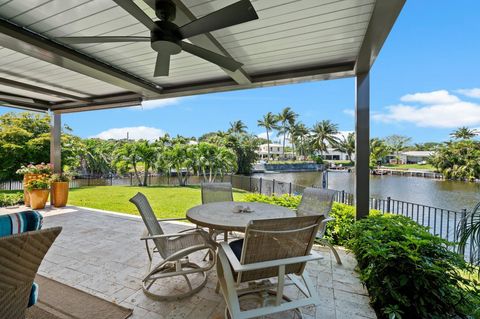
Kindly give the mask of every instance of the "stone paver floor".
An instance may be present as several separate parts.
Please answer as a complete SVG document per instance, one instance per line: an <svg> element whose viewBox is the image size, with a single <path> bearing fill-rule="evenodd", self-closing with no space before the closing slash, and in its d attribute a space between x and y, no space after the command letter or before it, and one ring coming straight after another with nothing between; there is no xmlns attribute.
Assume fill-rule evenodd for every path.
<svg viewBox="0 0 480 319"><path fill-rule="evenodd" d="M139 239L145 229L140 217L74 207L68 207L61 209L44 210L44 228L55 226L62 226L63 230L41 264L39 273L102 298L134 309L132 319L192 318L190 319L224 318L225 303L221 294L215 293L216 277L215 269L210 271L207 285L196 295L180 301L159 302L147 298L142 292L140 282L146 270L147 260L143 242ZM321 306L301 308L305 318L339 318L376 318L374 312L370 306L366 290L362 286L354 269L356 262L354 256L338 249L344 265L337 265L329 249L322 247L315 247L325 258L315 263L310 263L307 269L316 285L322 302ZM181 223L162 223L166 233L174 232L189 226ZM286 314L278 314L275 318L291 318Z"/></svg>

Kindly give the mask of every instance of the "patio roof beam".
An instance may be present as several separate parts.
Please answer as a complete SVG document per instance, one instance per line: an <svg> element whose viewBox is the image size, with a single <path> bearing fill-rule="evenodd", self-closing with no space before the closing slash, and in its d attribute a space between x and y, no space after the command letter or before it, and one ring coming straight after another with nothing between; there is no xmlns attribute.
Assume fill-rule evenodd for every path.
<svg viewBox="0 0 480 319"><path fill-rule="evenodd" d="M370 95L369 72L357 75L356 80L356 91L355 96L356 100L355 115L355 136L356 140L355 147L355 189L356 211L356 218L360 219L368 216L370 207L369 203L370 199L370 169L369 165L370 153Z"/></svg>
<svg viewBox="0 0 480 319"><path fill-rule="evenodd" d="M23 96L2 92L0 90L0 101L5 103L10 106L21 108L26 108L41 111L47 111L50 107L50 103L46 101L31 98Z"/></svg>
<svg viewBox="0 0 480 319"><path fill-rule="evenodd" d="M58 174L62 172L61 163L61 114L51 113L51 130L50 153L50 163L53 164L53 171Z"/></svg>
<svg viewBox="0 0 480 319"><path fill-rule="evenodd" d="M18 26L4 19L0 19L0 45L7 48L79 73L130 91L152 97L160 95L162 91L160 86L128 73L79 52L26 29Z"/></svg>
<svg viewBox="0 0 480 319"><path fill-rule="evenodd" d="M304 69L290 70L285 71L253 75L251 77L252 83L244 85L237 85L233 80L227 81L222 80L208 83L191 84L193 83L179 86L164 87L162 97L167 98L218 92L252 88L273 86L305 82L316 80L324 80L351 77L354 76L354 61L348 62L329 65L324 65L309 67Z"/></svg>
<svg viewBox="0 0 480 319"><path fill-rule="evenodd" d="M228 57L232 57L215 38L211 33L205 33L188 39L191 43L206 49L214 52ZM173 0L177 8L176 13L175 23L180 26L184 25L198 18L185 6L181 0ZM234 80L236 84L243 85L251 84L252 81L246 71L242 68L241 68L234 72L227 70L222 68L223 71ZM146 3L155 11L155 0L145 0Z"/></svg>
<svg viewBox="0 0 480 319"><path fill-rule="evenodd" d="M0 77L0 85L4 85L10 87L23 90L30 91L54 97L78 101L89 102L92 100L89 98L81 97L66 93L41 87L12 80Z"/></svg>
<svg viewBox="0 0 480 319"><path fill-rule="evenodd" d="M360 74L368 72L377 58L379 53L406 1L407 0L391 0L385 1L377 0L365 35L364 40L360 49L355 66L355 73Z"/></svg>

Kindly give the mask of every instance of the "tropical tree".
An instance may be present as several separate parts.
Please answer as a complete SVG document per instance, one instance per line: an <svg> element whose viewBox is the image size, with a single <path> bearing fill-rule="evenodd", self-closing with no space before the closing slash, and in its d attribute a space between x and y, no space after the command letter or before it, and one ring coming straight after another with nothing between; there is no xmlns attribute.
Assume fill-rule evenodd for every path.
<svg viewBox="0 0 480 319"><path fill-rule="evenodd" d="M308 139L308 135L310 131L306 125L300 122L298 122L293 125L296 138L294 139L296 140L298 144L297 146L297 150L301 156L305 156L306 154L306 142Z"/></svg>
<svg viewBox="0 0 480 319"><path fill-rule="evenodd" d="M347 137L343 136L341 140L337 143L336 150L343 153L347 154L348 157L351 163L353 163L353 155L355 152L355 147L356 143L355 138L355 133L352 132L347 135Z"/></svg>
<svg viewBox="0 0 480 319"><path fill-rule="evenodd" d="M289 132L289 128L291 127L295 124L296 118L299 116L289 107L285 107L277 116L277 121L281 124L278 128L278 136L284 135L283 136L283 143L282 156L285 157L285 150L286 136L287 136Z"/></svg>
<svg viewBox="0 0 480 319"><path fill-rule="evenodd" d="M145 140L141 140L135 143L135 151L137 155L139 160L143 163L144 167L144 173L143 186L147 186L147 180L150 168L154 166L157 161L158 155L158 149L155 143L151 143Z"/></svg>
<svg viewBox="0 0 480 319"><path fill-rule="evenodd" d="M329 120L322 120L321 122L317 122L313 127L311 133L312 133L311 140L312 147L316 150L319 151L321 156L323 156L323 153L327 151L328 146L334 147L338 144L339 140L338 136L339 132L338 129L338 125L333 123Z"/></svg>
<svg viewBox="0 0 480 319"><path fill-rule="evenodd" d="M138 185L142 185L142 181L139 174L138 169L138 163L142 160L138 152L138 149L135 141L130 141L125 143L117 149L116 153L115 162L123 161L129 168L130 164L134 171L134 174L138 182Z"/></svg>
<svg viewBox="0 0 480 319"><path fill-rule="evenodd" d="M428 159L429 163L433 166L448 179L461 180L474 180L480 178L480 143L476 141L464 139L459 141L445 143L443 146L439 147L433 155Z"/></svg>
<svg viewBox="0 0 480 319"><path fill-rule="evenodd" d="M385 142L386 141L376 138L374 138L370 140L370 167L372 168L378 166L378 163L382 162L385 157L389 154L391 150Z"/></svg>
<svg viewBox="0 0 480 319"><path fill-rule="evenodd" d="M454 138L455 139L460 139L467 140L471 139L479 134L479 131L475 129L468 129L470 128L463 126L465 127L461 127L451 133L450 136Z"/></svg>
<svg viewBox="0 0 480 319"><path fill-rule="evenodd" d="M229 133L238 134L242 134L246 133L247 126L241 120L237 120L239 121L230 122L230 127L228 131Z"/></svg>
<svg viewBox="0 0 480 319"><path fill-rule="evenodd" d="M177 143L168 148L164 153L165 160L168 164L170 168L174 168L179 182L179 186L185 186L195 161L193 160L194 156L193 151L193 146L185 144L181 144ZM182 173L185 172L185 174Z"/></svg>
<svg viewBox="0 0 480 319"><path fill-rule="evenodd" d="M399 153L407 148L412 138L408 137L399 135L392 135L385 138L385 142L390 148L395 155L397 162L399 159Z"/></svg>
<svg viewBox="0 0 480 319"><path fill-rule="evenodd" d="M262 119L257 121L257 126L265 128L267 137L267 156L269 160L270 158L270 141L269 132L273 130L278 128L277 123L278 123L278 119L277 118L272 112L268 112L268 113L264 115Z"/></svg>
<svg viewBox="0 0 480 319"><path fill-rule="evenodd" d="M121 145L121 142L109 141L102 140L102 139L93 138L83 140L83 152L81 152L79 165L83 174L94 175L108 175L116 170L113 164L115 161L115 149ZM126 165L117 163L120 169Z"/></svg>

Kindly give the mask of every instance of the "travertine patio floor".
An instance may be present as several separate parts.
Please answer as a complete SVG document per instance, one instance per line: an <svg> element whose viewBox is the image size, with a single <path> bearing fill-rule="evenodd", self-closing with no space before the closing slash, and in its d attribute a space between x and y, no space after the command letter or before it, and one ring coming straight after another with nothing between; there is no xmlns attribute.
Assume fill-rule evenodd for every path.
<svg viewBox="0 0 480 319"><path fill-rule="evenodd" d="M76 207L68 207L61 209L44 210L44 228L61 225L64 229L48 253L40 268L39 273L46 276L134 310L132 318L156 319L171 318L191 318L196 319L223 318L225 305L221 294L215 293L216 277L215 269L210 271L207 286L192 297L178 301L161 302L151 300L144 295L141 289L141 278L146 270L147 260L143 242L139 240L145 227L139 217ZM369 305L369 299L354 270L356 262L353 256L339 249L343 264L338 266L329 250L323 247L315 247L325 258L309 265L307 269L316 284L322 302L322 306L302 308L305 318L375 318L375 313ZM163 223L166 233L175 232L189 225L179 223ZM285 315L278 315L274 318L288 317Z"/></svg>

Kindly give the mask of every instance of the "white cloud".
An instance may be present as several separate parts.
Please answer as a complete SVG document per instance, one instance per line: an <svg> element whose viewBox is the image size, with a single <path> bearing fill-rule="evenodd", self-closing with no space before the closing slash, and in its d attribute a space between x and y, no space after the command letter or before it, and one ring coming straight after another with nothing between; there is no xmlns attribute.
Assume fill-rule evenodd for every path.
<svg viewBox="0 0 480 319"><path fill-rule="evenodd" d="M437 91L422 93L409 94L402 96L400 100L403 102L416 102L429 105L432 104L450 104L460 102L460 100L457 96L451 95L448 91L444 90L439 90Z"/></svg>
<svg viewBox="0 0 480 319"><path fill-rule="evenodd" d="M347 115L354 117L355 115L355 111L352 109L344 109L342 112Z"/></svg>
<svg viewBox="0 0 480 319"><path fill-rule="evenodd" d="M182 98L168 98L166 99L153 100L143 101L141 105L142 106L135 106L135 108L137 108L145 110L149 110L166 107L167 106L179 104L179 103Z"/></svg>
<svg viewBox="0 0 480 319"><path fill-rule="evenodd" d="M470 89L461 89L457 90L457 92L466 96L474 98L480 98L480 88L474 88Z"/></svg>
<svg viewBox="0 0 480 319"><path fill-rule="evenodd" d="M91 137L92 138L98 138L107 140L108 139L125 139L128 135L129 139L137 140L141 139L150 140L154 140L164 135L165 135L165 131L157 128L141 126L136 127L132 127L116 128L109 129Z"/></svg>
<svg viewBox="0 0 480 319"><path fill-rule="evenodd" d="M425 93L418 93L406 95L400 99L404 102L416 102L423 105L407 104L399 104L386 107L386 112L374 114L373 119L379 121L388 123L397 122L404 122L411 123L420 127L453 128L461 126L480 125L480 104L464 101L445 90Z"/></svg>

